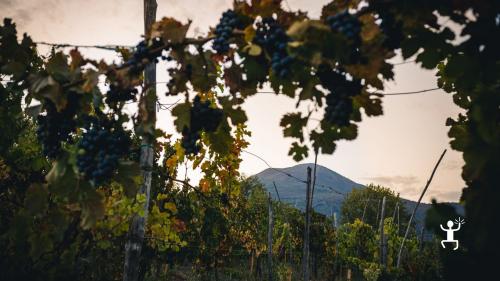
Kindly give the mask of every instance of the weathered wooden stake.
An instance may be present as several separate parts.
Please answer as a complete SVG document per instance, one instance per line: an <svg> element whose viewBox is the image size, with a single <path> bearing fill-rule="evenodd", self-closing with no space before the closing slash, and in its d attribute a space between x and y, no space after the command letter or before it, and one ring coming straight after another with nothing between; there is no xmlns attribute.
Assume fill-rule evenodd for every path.
<svg viewBox="0 0 500 281"><path fill-rule="evenodd" d="M417 209L419 207L420 203L430 184L437 169L445 154L447 150L445 149L441 155L432 172L430 177L427 182L413 210L408 223L405 234L401 243L400 249L399 249L397 261L396 268L399 268L401 263L401 258L404 247L404 244L406 240L414 217Z"/></svg>
<svg viewBox="0 0 500 281"><path fill-rule="evenodd" d="M154 140L150 137L146 136L142 138L141 147L140 164L142 171L143 182L138 191L138 194L145 194L146 200L143 206L144 216L136 215L133 218L129 228L128 239L125 246L125 258L123 276L123 281L137 281L139 276L140 262L140 258L149 206L151 184L153 161L154 163L154 155L153 146ZM149 95L156 95L155 89L156 87L156 64L153 62L146 66L144 73L144 83L147 90L145 96L141 97L141 102L146 102L146 108L148 116L153 116L154 121L156 118L156 98L150 100ZM157 5L156 0L144 0L144 18L145 34L148 34L150 28L156 19L156 15Z"/></svg>
<svg viewBox="0 0 500 281"><path fill-rule="evenodd" d="M364 222L366 211L369 200L369 199L368 197L365 201L365 204L363 210L361 221Z"/></svg>
<svg viewBox="0 0 500 281"><path fill-rule="evenodd" d="M375 224L378 222L379 222L380 211L381 203L381 199L378 199L377 204L377 214Z"/></svg>
<svg viewBox="0 0 500 281"><path fill-rule="evenodd" d="M384 196L382 200L381 212L380 219L379 227L380 231L380 263L385 269L386 265L386 250L385 245L386 245L385 241L384 224L385 213L386 197Z"/></svg>

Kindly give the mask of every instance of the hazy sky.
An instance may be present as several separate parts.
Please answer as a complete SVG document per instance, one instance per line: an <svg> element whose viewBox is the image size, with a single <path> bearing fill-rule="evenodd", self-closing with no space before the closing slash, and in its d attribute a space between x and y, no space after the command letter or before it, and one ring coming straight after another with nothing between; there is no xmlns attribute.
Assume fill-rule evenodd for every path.
<svg viewBox="0 0 500 281"><path fill-rule="evenodd" d="M384 97L384 116L366 119L359 126L359 137L353 141L339 143L334 155L320 155L317 162L361 184L375 183L387 186L409 199L417 199L439 155L444 148L449 148L448 129L444 124L447 117L455 116L461 111L453 104L451 95L438 91L415 95ZM143 5L141 0L0 0L0 17L11 17L16 22L20 33L27 32L36 41L81 44L106 44L135 45L143 32ZM263 94L248 99L245 105L249 119L248 125L252 133L250 151L262 156L274 167L287 167L297 164L287 154L291 141L283 138L279 122L282 115L294 109L295 101L285 97ZM216 24L222 12L231 6L232 0L193 1L158 0L157 18L172 16L184 21L193 20L191 34L203 33ZM432 197L440 201L457 201L464 185L460 175L463 162L461 154L449 149L423 201L429 202ZM395 81L386 84L386 92L411 91L436 87L435 72L422 70L414 63L395 66ZM317 17L327 0L287 0L291 8L307 11L310 17ZM263 162L248 154L244 154L241 170L248 176L267 168ZM83 54L95 58L117 59L111 51L82 50ZM159 115L158 126L169 131L173 130L171 117L167 110ZM158 68L158 81L167 81L166 68L160 64ZM163 102L172 102L177 99L161 97ZM165 92L165 86L158 85L159 94ZM301 162L313 162L313 156ZM396 57L392 62L401 62L402 58ZM41 48L42 53L47 52L48 48Z"/></svg>

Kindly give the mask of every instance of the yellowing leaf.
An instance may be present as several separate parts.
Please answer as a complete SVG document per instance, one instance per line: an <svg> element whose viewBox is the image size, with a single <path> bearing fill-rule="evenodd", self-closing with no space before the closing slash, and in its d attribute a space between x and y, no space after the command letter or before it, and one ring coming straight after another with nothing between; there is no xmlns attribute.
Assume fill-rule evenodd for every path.
<svg viewBox="0 0 500 281"><path fill-rule="evenodd" d="M163 39L164 43L178 43L183 42L185 38L190 25L190 21L185 25L172 18L164 17L161 21L155 22L152 26L150 38L154 38L158 37Z"/></svg>
<svg viewBox="0 0 500 281"><path fill-rule="evenodd" d="M359 18L362 23L363 23L361 32L360 34L363 41L367 42L372 40L376 35L380 33L380 31L379 26L375 23L373 15L369 14L364 14Z"/></svg>
<svg viewBox="0 0 500 281"><path fill-rule="evenodd" d="M201 179L199 183L200 190L203 192L208 192L209 190L210 185L209 181L205 179Z"/></svg>
<svg viewBox="0 0 500 281"><path fill-rule="evenodd" d="M258 56L262 53L262 49L259 45L253 44L252 43L249 47L248 51L249 55L254 56Z"/></svg>
<svg viewBox="0 0 500 281"><path fill-rule="evenodd" d="M84 74L85 81L82 87L83 91L86 92L91 92L93 88L97 86L98 83L99 73L91 69Z"/></svg>
<svg viewBox="0 0 500 281"><path fill-rule="evenodd" d="M250 42L252 42L255 36L256 32L252 25L248 25L244 30L244 37L245 41Z"/></svg>
<svg viewBox="0 0 500 281"><path fill-rule="evenodd" d="M177 209L175 203L171 202L168 202L164 204L164 208L172 212L172 213L176 213L177 211Z"/></svg>

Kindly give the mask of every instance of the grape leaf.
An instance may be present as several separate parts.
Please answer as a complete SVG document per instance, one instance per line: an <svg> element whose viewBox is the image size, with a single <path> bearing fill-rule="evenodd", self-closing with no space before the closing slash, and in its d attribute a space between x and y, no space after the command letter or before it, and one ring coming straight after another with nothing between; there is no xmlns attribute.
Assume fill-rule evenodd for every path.
<svg viewBox="0 0 500 281"><path fill-rule="evenodd" d="M123 186L124 192L126 196L130 198L135 197L141 179L140 175L141 170L139 164L135 162L129 161L123 161L119 163L118 172L115 178L115 180Z"/></svg>
<svg viewBox="0 0 500 281"><path fill-rule="evenodd" d="M292 156L294 160L298 162L299 161L303 160L304 158L308 156L308 147L304 145L300 145L296 142L293 142L288 154L288 155Z"/></svg>
<svg viewBox="0 0 500 281"><path fill-rule="evenodd" d="M280 122L280 126L284 128L283 133L285 137L289 137L298 138L302 142L304 141L304 137L303 135L302 128L307 125L308 117L302 117L302 113L290 113L283 116Z"/></svg>
<svg viewBox="0 0 500 281"><path fill-rule="evenodd" d="M150 38L162 38L165 44L172 43L176 44L177 43L181 43L186 37L187 32L190 26L191 22L186 23L188 24L183 24L176 20L172 18L168 17L164 17L159 21L156 22L152 25Z"/></svg>
<svg viewBox="0 0 500 281"><path fill-rule="evenodd" d="M85 199L81 202L82 218L80 224L83 229L88 229L95 225L95 224L99 219L103 218L105 213L103 196L98 192L92 189L87 189L84 195Z"/></svg>
<svg viewBox="0 0 500 281"><path fill-rule="evenodd" d="M26 195L24 204L26 208L31 215L42 215L46 210L48 206L48 192L45 186L39 183L35 183L30 186L26 192Z"/></svg>
<svg viewBox="0 0 500 281"><path fill-rule="evenodd" d="M190 113L191 105L188 103L183 103L175 106L172 110L172 115L176 118L174 122L174 126L175 125L178 132L182 132L183 128L185 127L189 127L190 121Z"/></svg>

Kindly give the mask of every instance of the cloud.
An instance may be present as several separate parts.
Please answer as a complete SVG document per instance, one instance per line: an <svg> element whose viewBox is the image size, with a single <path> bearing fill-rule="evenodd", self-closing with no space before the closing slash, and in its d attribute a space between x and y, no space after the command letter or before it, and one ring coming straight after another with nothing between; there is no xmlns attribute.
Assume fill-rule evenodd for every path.
<svg viewBox="0 0 500 281"><path fill-rule="evenodd" d="M464 161L462 160L450 160L443 163L443 167L442 168L446 170L461 170L464 164Z"/></svg>
<svg viewBox="0 0 500 281"><path fill-rule="evenodd" d="M459 201L462 193L462 191L460 190L447 191L441 190L437 189L439 190L433 191L435 190L430 190L428 195L426 195L427 197L432 198L436 198L438 202L455 202Z"/></svg>
<svg viewBox="0 0 500 281"><path fill-rule="evenodd" d="M419 183L421 181L415 176L403 176L397 175L399 176L382 176L368 177L364 178L374 183L379 184L390 187L399 187L401 186L404 190L406 185L407 186L412 186Z"/></svg>

